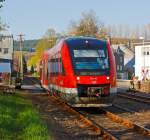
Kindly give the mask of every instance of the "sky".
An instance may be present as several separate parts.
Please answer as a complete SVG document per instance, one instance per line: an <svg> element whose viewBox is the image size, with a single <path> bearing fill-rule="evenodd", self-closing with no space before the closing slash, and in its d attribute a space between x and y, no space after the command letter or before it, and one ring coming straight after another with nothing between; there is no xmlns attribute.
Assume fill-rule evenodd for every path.
<svg viewBox="0 0 150 140"><path fill-rule="evenodd" d="M77 21L80 19L83 12L87 12L93 10L100 21L101 21L106 25L122 25L137 26L145 25L150 23L150 0L5 0L3 7L0 11L0 14L2 21L9 25L9 29L14 36L14 37L21 33L24 34L26 39L37 39L42 37L49 28L54 28L58 32L68 31L67 30L71 21Z"/></svg>

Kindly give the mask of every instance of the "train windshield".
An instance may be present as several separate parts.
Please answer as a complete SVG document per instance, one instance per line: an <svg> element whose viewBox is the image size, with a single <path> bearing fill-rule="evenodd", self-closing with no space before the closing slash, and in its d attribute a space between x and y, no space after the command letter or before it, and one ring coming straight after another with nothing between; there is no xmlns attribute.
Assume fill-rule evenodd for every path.
<svg viewBox="0 0 150 140"><path fill-rule="evenodd" d="M107 50L103 48L99 49L74 49L73 52L73 61L76 75L108 75L109 73L109 64Z"/></svg>

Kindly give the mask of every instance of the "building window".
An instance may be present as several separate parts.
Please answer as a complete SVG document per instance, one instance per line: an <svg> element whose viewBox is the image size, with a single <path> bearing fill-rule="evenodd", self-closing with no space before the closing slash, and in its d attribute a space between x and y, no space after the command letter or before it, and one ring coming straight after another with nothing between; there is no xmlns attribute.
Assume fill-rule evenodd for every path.
<svg viewBox="0 0 150 140"><path fill-rule="evenodd" d="M4 54L8 54L8 48L4 48Z"/></svg>
<svg viewBox="0 0 150 140"><path fill-rule="evenodd" d="M120 65L120 71L122 71L122 65Z"/></svg>
<svg viewBox="0 0 150 140"><path fill-rule="evenodd" d="M119 65L117 65L117 71L119 71Z"/></svg>
<svg viewBox="0 0 150 140"><path fill-rule="evenodd" d="M120 61L122 64L123 61L123 57L120 57Z"/></svg>
<svg viewBox="0 0 150 140"><path fill-rule="evenodd" d="M146 56L144 55L150 55L150 47L145 47L143 48L142 48L141 52L142 50L142 55Z"/></svg>

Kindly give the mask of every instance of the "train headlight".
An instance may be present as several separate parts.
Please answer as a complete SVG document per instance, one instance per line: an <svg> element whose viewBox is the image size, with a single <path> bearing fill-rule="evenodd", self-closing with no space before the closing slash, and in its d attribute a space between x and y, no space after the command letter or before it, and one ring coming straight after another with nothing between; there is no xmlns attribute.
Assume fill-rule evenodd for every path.
<svg viewBox="0 0 150 140"><path fill-rule="evenodd" d="M77 80L80 80L80 77L76 77Z"/></svg>
<svg viewBox="0 0 150 140"><path fill-rule="evenodd" d="M106 79L109 80L110 78L111 77L107 76Z"/></svg>

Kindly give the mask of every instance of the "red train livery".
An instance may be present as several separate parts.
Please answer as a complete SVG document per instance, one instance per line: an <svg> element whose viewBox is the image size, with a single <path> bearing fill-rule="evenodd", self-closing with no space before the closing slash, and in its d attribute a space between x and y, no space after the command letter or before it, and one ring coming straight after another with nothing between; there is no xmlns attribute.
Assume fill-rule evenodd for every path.
<svg viewBox="0 0 150 140"><path fill-rule="evenodd" d="M61 40L58 44L44 53L41 59L40 74L41 85L52 93L62 98L70 104L75 107L95 107L106 106L111 105L112 101L115 96L116 92L116 73L114 57L109 42L101 40L95 38L85 37L72 37L66 38Z"/></svg>

